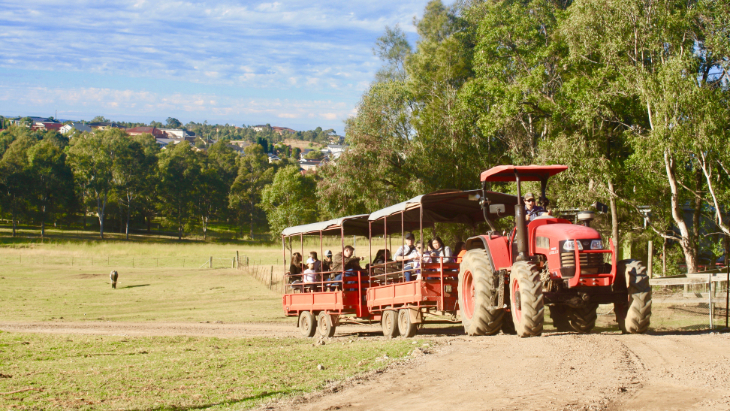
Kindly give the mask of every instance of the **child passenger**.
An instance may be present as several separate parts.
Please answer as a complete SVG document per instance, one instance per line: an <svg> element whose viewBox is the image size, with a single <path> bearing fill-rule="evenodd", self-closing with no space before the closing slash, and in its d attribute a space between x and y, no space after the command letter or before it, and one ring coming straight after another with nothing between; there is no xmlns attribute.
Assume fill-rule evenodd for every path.
<svg viewBox="0 0 730 411"><path fill-rule="evenodd" d="M318 260L318 257L317 252L313 251L312 250L309 254L309 260L313 260L315 265L314 270L318 272L322 272L322 262Z"/></svg>
<svg viewBox="0 0 730 411"><path fill-rule="evenodd" d="M317 271L315 268L315 261L310 257L307 261L307 266L308 268L304 270L303 275L304 283L312 283L319 282Z"/></svg>

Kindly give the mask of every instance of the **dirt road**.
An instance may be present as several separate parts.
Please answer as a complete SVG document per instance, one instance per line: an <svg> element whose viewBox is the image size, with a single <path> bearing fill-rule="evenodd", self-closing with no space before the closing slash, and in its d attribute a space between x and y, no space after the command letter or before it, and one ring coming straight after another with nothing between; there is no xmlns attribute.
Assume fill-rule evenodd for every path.
<svg viewBox="0 0 730 411"><path fill-rule="evenodd" d="M384 410L405 409L410 411L469 410L730 410L730 334L706 333L672 333L643 335L547 333L541 337L524 339L508 335L480 337L428 335L436 346L419 347L412 359L393 366L379 374L338 383L321 392L266 405L265 410ZM0 323L0 331L143 336L154 335L184 335L230 337L274 336L299 336L293 323L260 324L71 322ZM379 339L379 328L371 326L347 326L339 328L336 338L346 338L354 333ZM458 327L439 331L454 332Z"/></svg>
<svg viewBox="0 0 730 411"><path fill-rule="evenodd" d="M446 339L429 354L421 356L411 363L394 367L366 381L353 381L325 392L265 407L269 410L407 410L411 411L464 410L730 410L730 335L710 334L677 335L560 334L555 333L536 338L523 339L505 335L478 338L460 337Z"/></svg>

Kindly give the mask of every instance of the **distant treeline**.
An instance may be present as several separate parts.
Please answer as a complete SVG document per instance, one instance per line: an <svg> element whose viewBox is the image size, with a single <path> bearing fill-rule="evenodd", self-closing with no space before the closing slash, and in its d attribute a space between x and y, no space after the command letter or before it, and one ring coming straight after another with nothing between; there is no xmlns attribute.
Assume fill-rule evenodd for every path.
<svg viewBox="0 0 730 411"><path fill-rule="evenodd" d="M42 236L48 223L64 225L78 224L82 216L97 215L100 235L104 237L105 223L111 215L124 224L128 236L131 224L146 225L148 232L153 218L161 216L166 226L177 231L179 238L197 227L206 237L210 221L228 222L239 227L241 235L253 236L254 230L268 232L266 212L270 211L274 220L281 199L273 182L286 176L287 180L278 184L288 184L283 195L287 195L299 185L313 192L314 178L302 175L297 160L285 157L273 164L260 144L250 144L242 155L222 140L203 149L198 148L185 141L162 148L150 134L131 136L118 129L76 134L69 138L54 131L32 131L24 126L13 126L0 134L0 209L4 217L13 222L13 236L20 221L40 224ZM302 215L312 219L310 211L302 209Z"/></svg>

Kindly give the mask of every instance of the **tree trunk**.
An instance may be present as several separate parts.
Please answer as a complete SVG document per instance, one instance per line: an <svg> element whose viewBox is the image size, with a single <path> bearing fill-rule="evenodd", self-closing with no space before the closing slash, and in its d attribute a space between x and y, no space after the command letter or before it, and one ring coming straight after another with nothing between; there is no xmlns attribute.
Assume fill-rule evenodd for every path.
<svg viewBox="0 0 730 411"><path fill-rule="evenodd" d="M683 215L682 205L680 204L679 195L674 167L674 161L668 149L665 149L664 155L665 169L671 192L671 202L670 204L672 217L675 224L679 229L681 237L679 243L684 254L688 273L693 273L697 272L697 264L695 251L692 241L691 236Z"/></svg>
<svg viewBox="0 0 730 411"><path fill-rule="evenodd" d="M692 235L693 251L695 256L699 256L699 248L700 226L700 221L702 202L702 198L697 196L695 197L694 206L692 224ZM701 170L698 166L696 171L695 169L695 192L699 193L701 189L703 175Z"/></svg>
<svg viewBox="0 0 730 411"><path fill-rule="evenodd" d="M609 201L610 210L611 214L612 234L613 242L615 248L615 252L617 256L621 255L620 252L619 224L618 220L617 207L616 200L614 196L610 196ZM609 178L608 182L608 186L611 193L615 193L614 187L612 182Z"/></svg>
<svg viewBox="0 0 730 411"><path fill-rule="evenodd" d="M254 204L252 200L250 203L251 208L250 215L250 238L253 239L254 235L253 233L254 229Z"/></svg>
<svg viewBox="0 0 730 411"><path fill-rule="evenodd" d="M181 211L181 207L179 207L178 210L178 240L180 241L182 238L182 224Z"/></svg>
<svg viewBox="0 0 730 411"><path fill-rule="evenodd" d="M41 239L43 240L45 236L45 217L46 207L44 204L41 208L42 212L41 213Z"/></svg>
<svg viewBox="0 0 730 411"><path fill-rule="evenodd" d="M107 201L107 196L104 192L102 201L102 194L101 196L98 192L96 196L97 198L97 209L100 227L100 238L104 240L104 218L105 208Z"/></svg>
<svg viewBox="0 0 730 411"><path fill-rule="evenodd" d="M148 235L151 231L151 216L147 215L145 215L146 225Z"/></svg>
<svg viewBox="0 0 730 411"><path fill-rule="evenodd" d="M12 232L12 236L15 237L16 235L17 226L16 203L14 198L12 201L12 227L13 225Z"/></svg>
<svg viewBox="0 0 730 411"><path fill-rule="evenodd" d="M203 228L204 240L208 239L207 238L207 227L208 217L204 215L203 214L202 219Z"/></svg>
<svg viewBox="0 0 730 411"><path fill-rule="evenodd" d="M130 223L131 207L131 197L128 193L127 196L128 201L127 206L128 210L126 218L126 240L129 240L129 227Z"/></svg>

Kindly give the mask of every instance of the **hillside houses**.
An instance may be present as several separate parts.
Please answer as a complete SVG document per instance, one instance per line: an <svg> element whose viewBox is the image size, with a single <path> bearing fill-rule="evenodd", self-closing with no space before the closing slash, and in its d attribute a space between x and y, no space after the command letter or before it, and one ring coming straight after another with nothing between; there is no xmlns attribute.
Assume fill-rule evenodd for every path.
<svg viewBox="0 0 730 411"><path fill-rule="evenodd" d="M86 124L79 122L72 122L62 126L59 131L63 134L68 134L73 131L80 132L91 132L92 128Z"/></svg>

